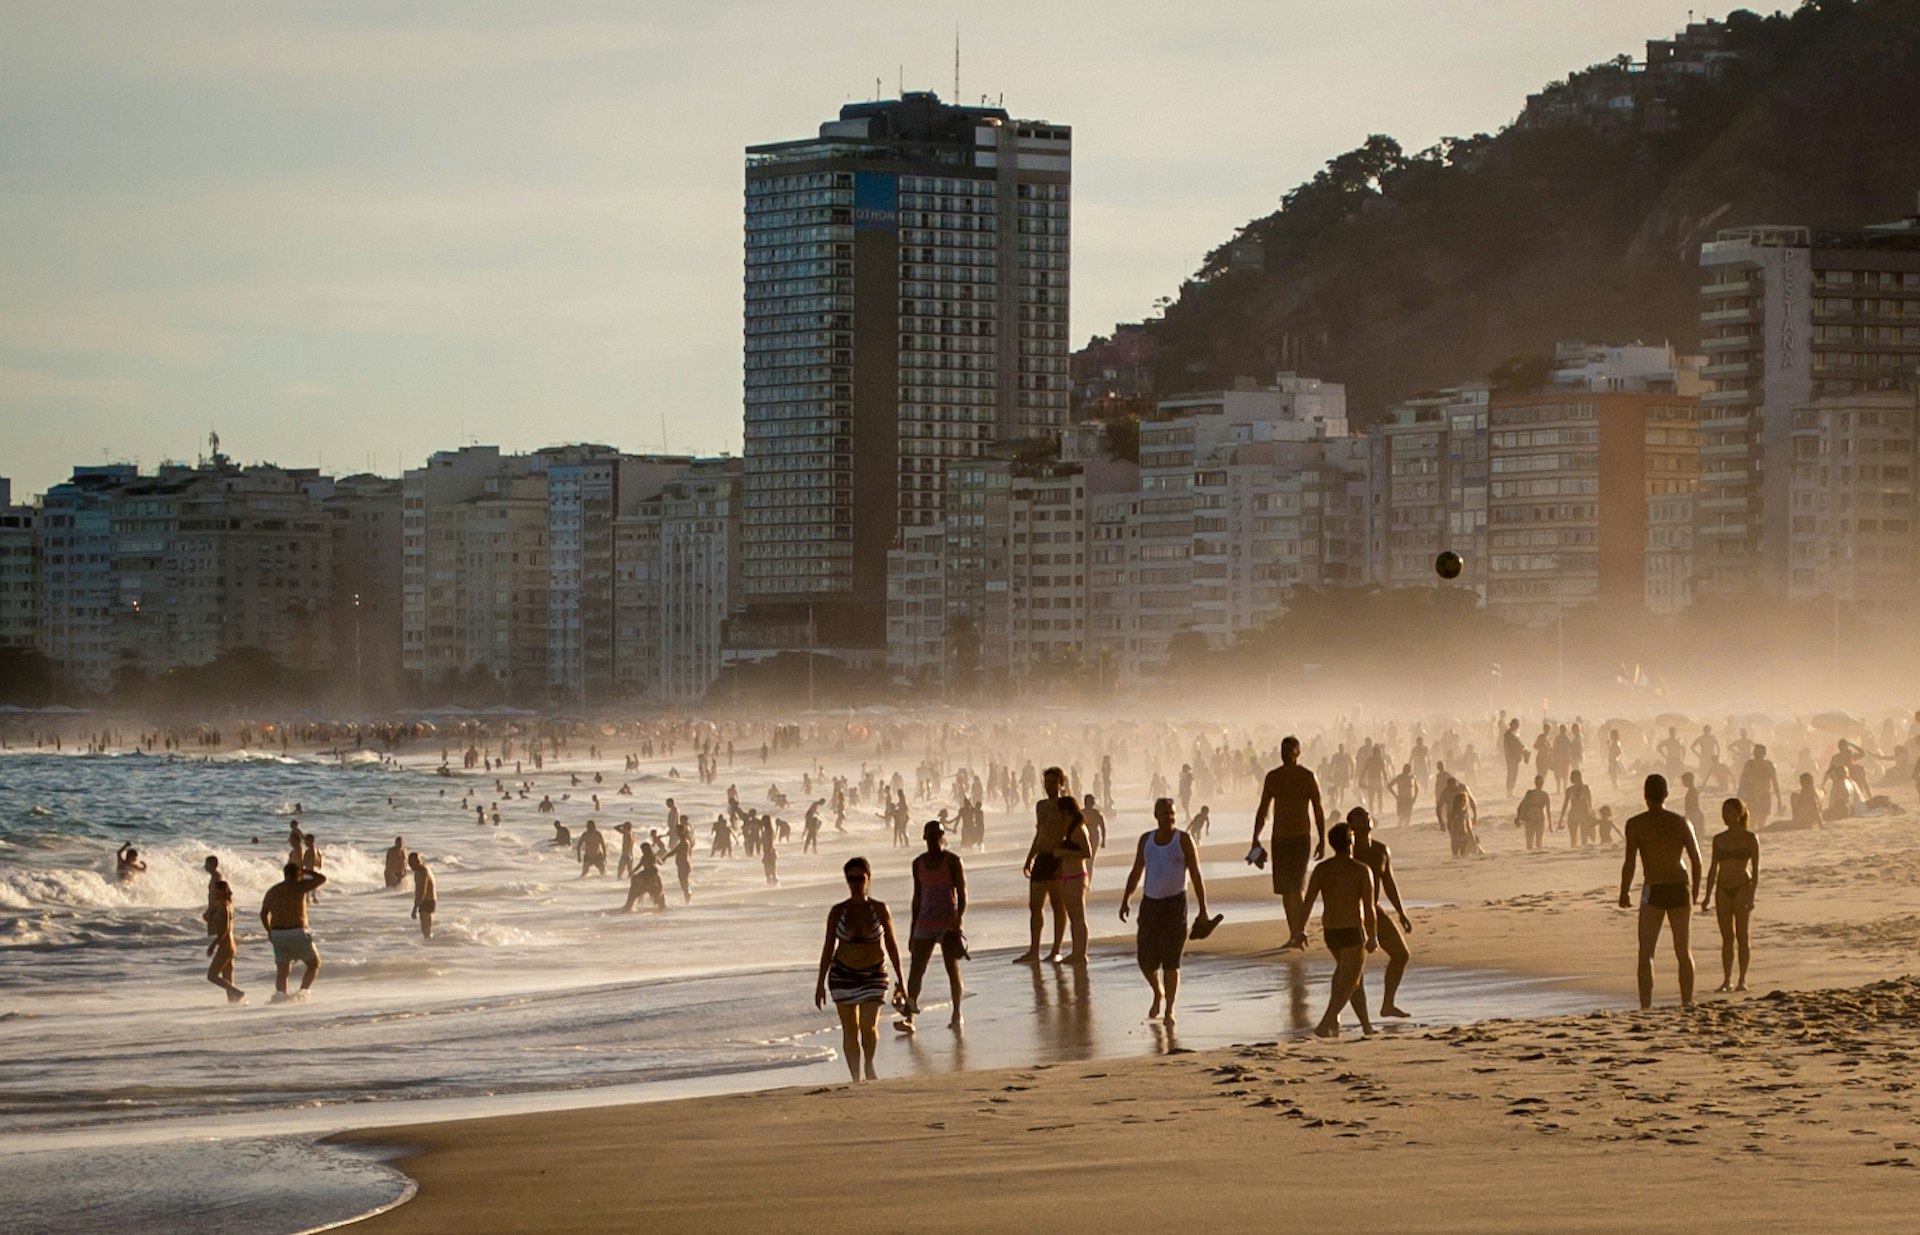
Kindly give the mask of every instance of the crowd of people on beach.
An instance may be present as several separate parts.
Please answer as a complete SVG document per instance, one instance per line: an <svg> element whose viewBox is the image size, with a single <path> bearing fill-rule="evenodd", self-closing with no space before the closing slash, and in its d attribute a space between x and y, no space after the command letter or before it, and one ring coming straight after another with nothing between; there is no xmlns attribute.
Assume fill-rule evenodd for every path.
<svg viewBox="0 0 1920 1235"><path fill-rule="evenodd" d="M907 844L916 810L923 815L902 952L892 911L872 894L875 867L864 855L843 863L847 895L828 911L815 991L817 1006L835 1005L851 1075L871 1079L881 1010L891 1003L899 1031L918 1032L926 974L937 948L947 975L951 1026L961 1026L968 896L963 850L986 850L986 805L1033 812L1033 834L1019 868L1027 889L1028 944L1015 963L1084 965L1089 947L1088 903L1096 865L1110 840L1101 802L1115 802L1115 757L1144 775L1154 826L1121 845L1131 858L1117 912L1135 931L1135 958L1150 992L1149 1019L1174 1025L1184 949L1216 928L1199 862L1214 799L1243 794L1256 801L1247 864L1266 872L1286 920L1285 948L1304 951L1315 907L1333 968L1317 1035L1336 1037L1348 1009L1367 1034L1375 1019L1407 1017L1399 1002L1413 931L1379 817L1409 829L1424 796L1455 860L1485 857L1487 818L1476 793L1485 769L1463 726L1386 725L1379 739L1350 724L1264 749L1254 739L1116 726L1037 734L1008 722L958 731L951 723L833 729L782 725L762 732L758 744L712 725L645 729L621 763L624 774L690 751L702 787L735 770L737 743L765 769L774 755L811 748L797 787L768 784L765 809L745 804L735 783L709 826L706 861L758 860L771 887L798 813L801 853L817 853L824 829L846 837L850 819L868 811L895 848ZM1637 969L1641 1004L1652 1003L1654 958L1663 932L1671 939L1682 1003L1692 1003L1691 912L1715 914L1722 941L1722 992L1746 990L1762 832L1814 828L1861 815L1901 812L1875 782L1910 777L1920 794L1920 738L1893 732L1836 737L1823 769L1808 746L1799 753L1796 791L1785 795L1767 746L1736 724L1725 744L1709 723L1685 738L1675 723L1655 742L1615 721L1601 728L1608 791L1637 778L1644 807L1619 825L1584 768L1591 726L1545 719L1529 742L1518 718L1499 716L1492 726L1494 755L1524 852L1542 852L1557 831L1571 848L1616 847L1623 857L1619 906L1634 909L1633 882L1639 876ZM631 782L547 769L574 752L561 735L507 736L443 751L438 772L492 775L492 791L448 800L482 827L499 827L503 808L548 816L587 805L596 816L633 794ZM321 965L308 913L327 881L319 838L303 830L296 807L282 880L266 892L259 914L275 959L275 1000L306 998ZM693 902L696 824L668 797L662 829L614 823L625 912L668 909L664 872L672 863L682 906ZM208 857L208 979L236 1003L233 889ZM411 918L431 941L438 896L428 859L397 836L384 858L387 889L412 884ZM611 836L590 818L578 834L556 816L551 846L578 863L580 880L609 874ZM1045 769L1009 751L1052 742L1082 757ZM854 772L830 774L821 754L872 753ZM131 844L116 855L117 878L135 880L146 867ZM1702 856L1707 797L1721 796L1719 830ZM1368 957L1386 956L1377 1003L1364 989ZM142 748L178 749L177 736L141 734ZM914 766L887 773L885 764L914 750ZM1327 802L1352 805L1329 828ZM564 774L558 800L538 780ZM304 969L297 990L288 990L295 963Z"/></svg>

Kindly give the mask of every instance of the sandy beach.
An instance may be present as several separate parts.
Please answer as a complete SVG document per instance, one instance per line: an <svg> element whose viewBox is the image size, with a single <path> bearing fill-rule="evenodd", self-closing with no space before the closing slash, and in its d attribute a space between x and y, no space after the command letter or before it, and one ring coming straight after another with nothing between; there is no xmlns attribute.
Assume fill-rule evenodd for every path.
<svg viewBox="0 0 1920 1235"><path fill-rule="evenodd" d="M416 1200L366 1223L367 1231L817 1230L846 1223L882 1230L1047 1229L1316 1227L1336 1231L1741 1231L1782 1221L1855 1231L1912 1231L1920 1135L1908 1066L1920 1026L1920 983L1904 977L1920 934L1920 849L1911 816L1835 824L1820 832L1766 835L1750 995L1719 995L1718 936L1711 915L1693 918L1701 1006L1678 1010L1670 951L1662 943L1653 1011L1632 1011L1634 915L1616 908L1619 851L1554 848L1529 856L1501 810L1485 810L1488 858L1451 862L1432 828L1388 829L1408 897L1449 902L1414 914L1416 960L1401 997L1417 1020L1369 1040L1316 1041L1288 1022L1233 1048L1187 1051L1175 1031L1158 1054L767 1091L753 1094L393 1128L337 1138L388 1150L421 1187ZM1465 966L1565 980L1596 1012L1445 1027L1419 1024L1422 967ZM1234 906L1268 902L1262 875L1215 881L1213 900L1230 918L1213 939L1188 951L1189 971L1246 958L1287 969L1276 921L1234 922ZM1122 872L1113 862L1094 897L1096 921L1111 923ZM1326 999L1317 951L1307 1002L1316 1018ZM1209 862L1243 846L1238 827L1223 828ZM882 1076L896 1043L882 1040Z"/></svg>

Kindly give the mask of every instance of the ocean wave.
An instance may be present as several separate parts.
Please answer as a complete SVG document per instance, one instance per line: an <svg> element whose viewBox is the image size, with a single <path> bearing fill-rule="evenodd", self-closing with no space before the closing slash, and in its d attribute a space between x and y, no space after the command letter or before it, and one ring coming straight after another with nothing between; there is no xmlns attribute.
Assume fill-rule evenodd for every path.
<svg viewBox="0 0 1920 1235"><path fill-rule="evenodd" d="M125 883L112 879L114 860L100 841L101 855L93 864L78 867L18 866L0 873L0 910L25 910L41 907L92 909L203 909L207 900L207 877L203 864L209 854L219 858L221 872L241 902L256 897L282 878L283 851L276 844L240 849L185 839L139 849L148 870ZM321 838L332 894L384 887L384 862L351 845L328 847Z"/></svg>

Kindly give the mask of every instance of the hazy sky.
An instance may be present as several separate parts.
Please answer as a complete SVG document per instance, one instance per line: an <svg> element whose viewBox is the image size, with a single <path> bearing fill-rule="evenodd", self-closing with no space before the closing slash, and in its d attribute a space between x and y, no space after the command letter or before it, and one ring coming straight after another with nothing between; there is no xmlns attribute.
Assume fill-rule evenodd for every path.
<svg viewBox="0 0 1920 1235"><path fill-rule="evenodd" d="M26 494L62 479L72 463L195 457L212 426L238 459L390 472L467 438L518 448L581 439L645 449L672 449L738 450L742 147L809 135L843 103L906 86L952 94L954 20L962 19L962 99L993 95L1015 114L1074 126L1073 339L1143 316L1217 243L1332 156L1379 130L1414 150L1443 135L1497 129L1542 82L1674 32L1688 11L1670 0L1342 0L913 4L773 2L356 4L0 3L0 469Z"/></svg>

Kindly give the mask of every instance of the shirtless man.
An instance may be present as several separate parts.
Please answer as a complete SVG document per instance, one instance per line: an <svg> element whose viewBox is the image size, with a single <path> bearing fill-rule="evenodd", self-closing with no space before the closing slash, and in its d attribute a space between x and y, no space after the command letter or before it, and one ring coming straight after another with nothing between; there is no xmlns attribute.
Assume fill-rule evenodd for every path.
<svg viewBox="0 0 1920 1235"><path fill-rule="evenodd" d="M1104 814L1098 809L1096 796L1088 793L1082 801L1087 830L1095 852L1105 848L1107 844L1107 830ZM1200 810L1200 816L1205 817L1208 812L1204 805Z"/></svg>
<svg viewBox="0 0 1920 1235"><path fill-rule="evenodd" d="M1689 744L1689 749L1698 759L1699 774L1704 778L1718 764L1720 749L1719 739L1714 735L1712 725L1704 725L1700 735Z"/></svg>
<svg viewBox="0 0 1920 1235"><path fill-rule="evenodd" d="M1253 827L1253 844L1258 847L1271 806L1274 826L1270 859L1273 891L1283 899L1289 930L1290 947L1304 947L1306 914L1302 890L1306 880L1310 853L1314 860L1324 859L1327 833L1318 781L1311 770L1299 764L1301 747L1298 738L1290 735L1281 742L1281 765L1267 772Z"/></svg>
<svg viewBox="0 0 1920 1235"><path fill-rule="evenodd" d="M620 855L616 872L616 878L624 878L629 876L633 868L636 839L631 821L616 824L613 830L621 836Z"/></svg>
<svg viewBox="0 0 1920 1235"><path fill-rule="evenodd" d="M396 836L393 846L386 852L384 871L385 886L389 889L397 888L406 878L409 863L408 853L402 836Z"/></svg>
<svg viewBox="0 0 1920 1235"><path fill-rule="evenodd" d="M1519 720L1515 718L1509 721L1501 736L1501 749L1506 768L1507 796L1513 796L1521 764L1530 756L1526 746L1519 734Z"/></svg>
<svg viewBox="0 0 1920 1235"><path fill-rule="evenodd" d="M1522 796L1516 811L1516 820L1523 829L1526 849L1530 851L1542 849L1544 845L1544 835L1552 809L1551 797L1544 789L1544 776L1535 775L1531 788Z"/></svg>
<svg viewBox="0 0 1920 1235"><path fill-rule="evenodd" d="M1420 792L1419 780L1412 762L1404 763L1400 774L1388 782L1386 788L1395 800L1396 820L1400 827L1411 826L1414 807Z"/></svg>
<svg viewBox="0 0 1920 1235"><path fill-rule="evenodd" d="M436 890L434 877L419 852L413 852L408 856L407 865L412 872L414 887L414 902L411 916L419 922L423 938L430 940L432 936L432 923L437 904Z"/></svg>
<svg viewBox="0 0 1920 1235"><path fill-rule="evenodd" d="M1677 727L1669 727L1668 735L1656 746L1656 753L1661 756L1667 769L1666 776L1676 779L1684 769L1684 760L1688 750L1687 744L1678 737Z"/></svg>
<svg viewBox="0 0 1920 1235"><path fill-rule="evenodd" d="M1036 801L1035 835L1023 864L1023 873L1029 882L1030 945L1027 951L1012 961L1016 964L1037 962L1046 906L1051 903L1053 910L1053 945L1048 960L1059 961L1067 924L1065 898L1060 882L1062 863L1060 852L1067 838L1068 820L1059 808L1058 799L1063 787L1064 774L1059 767L1048 767L1042 775L1045 796Z"/></svg>
<svg viewBox="0 0 1920 1235"><path fill-rule="evenodd" d="M322 963L309 930L307 902L310 895L326 882L326 875L317 871L304 875L298 863L288 862L283 868L283 881L270 888L263 898L260 916L274 951L276 970L276 992L273 1002L281 1002L290 998L287 987L292 962L299 960L305 967L298 997L304 1001Z"/></svg>
<svg viewBox="0 0 1920 1235"><path fill-rule="evenodd" d="M683 898L683 904L689 904L691 899L690 886L691 860L694 838L690 825L681 824L673 834L674 843L667 853L659 855L658 861L671 857L675 864L677 882Z"/></svg>
<svg viewBox="0 0 1920 1235"><path fill-rule="evenodd" d="M116 853L116 881L122 883L130 882L147 869L147 865L139 859L138 851L129 843L124 843Z"/></svg>
<svg viewBox="0 0 1920 1235"><path fill-rule="evenodd" d="M1351 1003L1359 989L1367 954L1375 951L1378 945L1375 903L1377 896L1372 869L1352 856L1354 836L1347 824L1335 824L1328 836L1336 855L1315 865L1306 890L1301 926L1296 930L1290 946L1305 948L1307 940L1305 920L1315 901L1325 896L1322 923L1324 939L1335 960L1327 1010L1314 1031L1319 1038L1338 1037L1340 1010ZM1363 1000L1357 1007L1363 1032L1371 1036L1373 1028Z"/></svg>
<svg viewBox="0 0 1920 1235"><path fill-rule="evenodd" d="M1751 749L1751 757L1745 761L1739 776L1737 796L1745 802L1749 810L1752 828L1756 831L1764 828L1770 819L1775 806L1786 798L1781 789L1776 767L1767 757L1767 747L1763 744L1754 744Z"/></svg>
<svg viewBox="0 0 1920 1235"><path fill-rule="evenodd" d="M1379 946L1388 955L1380 1011L1382 1017L1404 1018L1410 1015L1397 1005L1396 994L1410 960L1410 949L1403 936L1413 930L1403 904L1392 867L1390 850L1386 844L1372 839L1373 819L1364 809L1356 808L1347 815L1347 823L1354 835L1354 857L1372 870L1376 897L1374 915ZM1351 1003L1362 1024L1366 1023L1364 984L1362 977L1356 981ZM1383 895L1394 908L1391 916L1382 911L1378 898Z"/></svg>
<svg viewBox="0 0 1920 1235"><path fill-rule="evenodd" d="M210 938L207 949L210 962L206 980L226 991L229 1004L243 1003L246 995L232 982L237 949L234 933L232 888L225 880L216 877L210 885L208 909L204 916Z"/></svg>
<svg viewBox="0 0 1920 1235"><path fill-rule="evenodd" d="M1653 991L1653 958L1663 922L1671 928L1682 1005L1693 1005L1694 966L1690 951L1690 907L1699 897L1703 867L1694 832L1684 817L1664 808L1669 789L1665 777L1655 773L1645 780L1645 798L1648 810L1629 819L1625 826L1625 854L1619 894L1620 908L1632 908L1631 885L1637 861L1646 873L1639 907L1637 978L1641 1008L1651 1007Z"/></svg>

